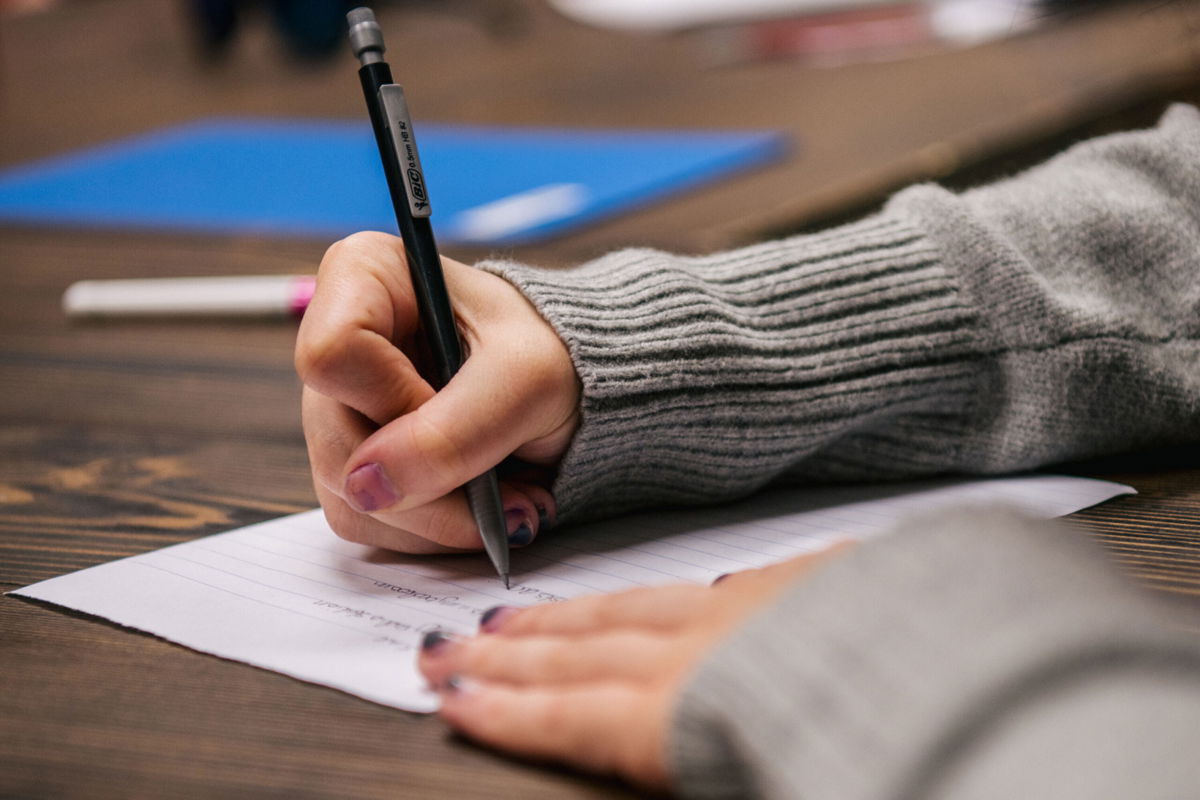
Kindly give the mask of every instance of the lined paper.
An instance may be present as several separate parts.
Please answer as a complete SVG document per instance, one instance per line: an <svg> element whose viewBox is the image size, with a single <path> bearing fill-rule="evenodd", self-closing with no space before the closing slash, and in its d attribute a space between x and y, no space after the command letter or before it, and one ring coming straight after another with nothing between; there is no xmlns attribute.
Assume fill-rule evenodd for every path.
<svg viewBox="0 0 1200 800"><path fill-rule="evenodd" d="M532 546L512 553L512 589L507 591L483 556L406 556L346 542L333 535L319 510L301 513L90 568L17 590L13 594L50 602L130 626L195 649L338 689L375 702L422 713L436 710L437 697L424 686L414 664L421 634L434 629L473 633L483 612L494 606L554 602L586 594L683 581L707 583L720 574L759 566L823 548L843 538L867 538L885 532L905 515L967 504L1008 504L1041 518L1060 516L1135 490L1118 484L1063 476L1033 476L1001 479L771 492L734 505L629 516L545 535Z"/></svg>

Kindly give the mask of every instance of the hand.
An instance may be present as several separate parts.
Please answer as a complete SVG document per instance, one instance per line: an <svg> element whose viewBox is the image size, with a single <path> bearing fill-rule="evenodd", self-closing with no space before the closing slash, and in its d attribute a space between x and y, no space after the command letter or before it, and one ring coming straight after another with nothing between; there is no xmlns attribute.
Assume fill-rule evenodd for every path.
<svg viewBox="0 0 1200 800"><path fill-rule="evenodd" d="M463 638L437 632L426 636L417 665L430 683L442 696L441 716L456 730L485 744L524 757L558 761L600 773L615 774L649 789L667 789L666 736L674 701L692 668L725 634L819 562L849 545L845 543L762 569L732 574L710 587L684 584L587 597L524 609L501 607L484 615L479 637Z"/></svg>
<svg viewBox="0 0 1200 800"><path fill-rule="evenodd" d="M567 350L552 328L511 284L497 277L444 258L444 272L468 358L456 376L438 393L421 376L418 315L401 240L384 234L363 232L332 245L320 266L315 294L300 326L295 355L296 369L303 382L303 423L316 492L331 526L343 539L416 554L482 547L476 525L459 486L514 454L534 469L501 485L511 543L527 544L556 512L548 489L552 473L578 426L579 386Z"/></svg>

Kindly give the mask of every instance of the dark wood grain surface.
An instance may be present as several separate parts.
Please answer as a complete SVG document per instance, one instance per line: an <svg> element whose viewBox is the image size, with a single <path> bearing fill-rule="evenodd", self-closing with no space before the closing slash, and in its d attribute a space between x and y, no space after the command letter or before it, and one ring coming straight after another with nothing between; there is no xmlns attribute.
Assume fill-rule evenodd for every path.
<svg viewBox="0 0 1200 800"><path fill-rule="evenodd" d="M786 163L515 254L540 264L563 265L627 242L691 250L734 244L874 202L900 183L929 176L962 176L967 167L1139 105L1149 107L1195 92L1200 3L1119 7L1009 42L898 63L815 69L782 63L707 70L694 38L642 39L572 26L531 1L515 4L524 23L507 36L495 37L467 17L390 6L382 15L420 117L451 121L600 125L777 127L792 133L800 148ZM0 228L0 588L7 590L55 575L313 506L290 357L295 323L191 321L71 324L58 309L66 285L83 278L296 272L314 270L327 241L11 227ZM622 786L502 758L449 736L435 719L399 712L260 670L199 654L89 617L14 598L0 598L0 797L284 796L289 797L603 797L628 795ZM280 58L264 28L252 28L227 63L202 65L191 55L175 4L139 0L67 3L44 16L0 18L0 163L11 164L210 114L360 116L352 63L298 66ZM1079 466L1078 471L1128 481L1141 492L1076 515L1131 575L1196 618L1200 610L1200 460L1188 448ZM452 253L466 261L483 253Z"/></svg>

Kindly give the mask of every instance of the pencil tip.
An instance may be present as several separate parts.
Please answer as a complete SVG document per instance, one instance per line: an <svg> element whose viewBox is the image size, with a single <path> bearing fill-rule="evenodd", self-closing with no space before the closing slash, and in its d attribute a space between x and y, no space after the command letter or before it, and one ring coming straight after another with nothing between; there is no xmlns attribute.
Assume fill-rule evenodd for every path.
<svg viewBox="0 0 1200 800"><path fill-rule="evenodd" d="M506 590L510 590L510 579L508 574L504 574L503 577L504 583Z"/></svg>

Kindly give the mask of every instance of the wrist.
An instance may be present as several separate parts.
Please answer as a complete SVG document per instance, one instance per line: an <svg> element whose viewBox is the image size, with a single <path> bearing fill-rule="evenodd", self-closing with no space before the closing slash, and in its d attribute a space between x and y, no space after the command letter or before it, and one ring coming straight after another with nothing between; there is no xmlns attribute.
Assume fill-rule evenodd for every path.
<svg viewBox="0 0 1200 800"><path fill-rule="evenodd" d="M900 215L882 215L826 232L693 259L640 249L617 252L569 271L548 272L501 261L478 265L513 282L552 325L567 347L582 385L581 426L562 463L556 489L560 512L567 519L609 515L648 505L709 503L745 495L787 472L809 469L828 479L879 479L896 462L865 450L859 458L817 461L827 447L870 424L923 409L941 416L939 434L968 404L976 385L974 314L960 299L956 280L945 272L933 246ZM931 463L924 472L944 471L954 456L929 446Z"/></svg>

